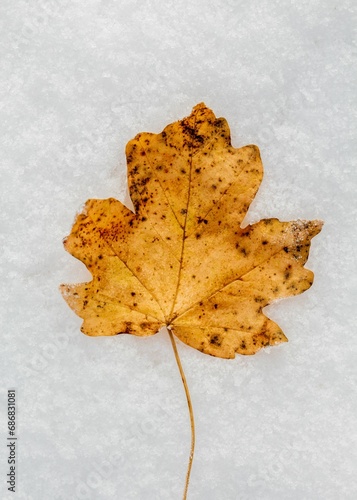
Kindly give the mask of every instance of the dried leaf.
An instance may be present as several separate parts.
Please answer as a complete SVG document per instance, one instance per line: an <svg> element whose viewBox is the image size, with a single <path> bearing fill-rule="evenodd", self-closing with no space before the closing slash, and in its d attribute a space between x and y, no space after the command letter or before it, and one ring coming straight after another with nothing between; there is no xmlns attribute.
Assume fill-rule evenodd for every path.
<svg viewBox="0 0 357 500"><path fill-rule="evenodd" d="M182 341L204 353L224 358L233 358L236 354L254 354L263 346L278 344L287 340L278 325L263 314L262 309L276 299L299 294L311 287L314 274L303 267L307 259L311 240L321 229L322 221L303 221L281 222L277 219L265 219L241 229L241 224L262 180L263 170L258 148L252 145L236 149L231 146L229 127L224 118L217 118L204 104L198 104L190 116L166 127L161 134L141 133L127 144L128 183L135 214L116 199L88 200L83 211L77 218L70 235L65 241L65 248L85 264L93 276L92 282L76 285L62 285L62 292L69 305L83 320L82 332L92 336L126 333L142 336L153 335L165 325Z"/></svg>

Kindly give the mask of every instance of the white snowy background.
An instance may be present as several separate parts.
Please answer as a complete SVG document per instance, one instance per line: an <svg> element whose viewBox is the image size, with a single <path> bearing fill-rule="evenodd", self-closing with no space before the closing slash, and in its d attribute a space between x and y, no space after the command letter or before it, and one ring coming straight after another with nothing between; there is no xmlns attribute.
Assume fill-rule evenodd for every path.
<svg viewBox="0 0 357 500"><path fill-rule="evenodd" d="M255 356L225 360L214 358L178 343L193 402L197 428L197 446L189 493L189 500L356 500L357 496L357 401L356 136L356 3L352 0L218 0L214 1L2 0L0 6L1 250L0 499L52 500L174 500L182 498L190 441L190 429L184 393L167 334L161 333L145 340L125 335L109 338L88 338L79 332L81 321L68 307L57 290L60 283L83 281L91 277L83 265L64 251L61 241L70 231L76 213L88 198L126 197L125 144L140 131L159 132L168 124L188 115L195 104L202 101L230 123L233 146L259 145L265 169L264 182L245 220L252 223L263 217L324 219L323 232L313 240L308 266L315 274L314 286L302 295L273 304L265 312L282 326L290 343L261 351ZM7 388L17 388L18 447L17 490L14 495L6 490Z"/></svg>

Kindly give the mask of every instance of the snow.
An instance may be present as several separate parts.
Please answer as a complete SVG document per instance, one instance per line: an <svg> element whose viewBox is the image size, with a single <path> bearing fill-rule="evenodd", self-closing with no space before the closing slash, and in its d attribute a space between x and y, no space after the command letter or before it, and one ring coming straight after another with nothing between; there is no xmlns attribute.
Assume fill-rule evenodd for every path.
<svg viewBox="0 0 357 500"><path fill-rule="evenodd" d="M159 132L168 124L189 114L194 105L203 101L230 124L233 145L258 144L266 171L262 186L247 216L246 223L273 216L282 219L324 219L323 232L313 240L308 266L315 274L315 284L305 294L270 305L267 311L289 337L289 343L230 361L208 357L180 343L179 350L191 392L197 427L197 445L189 493L189 500L350 500L357 498L357 400L357 347L355 312L357 295L356 236L356 205L355 58L353 33L357 8L352 0L253 1L231 0L206 1L64 0L2 0L0 7L1 40L0 105L2 198L0 216L2 258L1 262L0 469L0 498L25 500L72 499L174 500L182 497L191 436L185 398L167 332L145 339L123 336L112 338L87 338L78 331L81 323L59 295L58 284L87 280L90 275L83 265L64 251L61 240L69 233L75 214L89 197L126 199L125 143L141 131ZM18 460L16 495L6 491L7 388L17 388Z"/></svg>

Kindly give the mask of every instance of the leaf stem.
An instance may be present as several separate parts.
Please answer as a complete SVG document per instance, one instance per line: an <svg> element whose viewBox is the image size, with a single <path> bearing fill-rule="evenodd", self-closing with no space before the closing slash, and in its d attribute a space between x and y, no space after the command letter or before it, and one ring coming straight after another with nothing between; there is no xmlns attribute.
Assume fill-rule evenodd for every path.
<svg viewBox="0 0 357 500"><path fill-rule="evenodd" d="M190 395L186 379L180 359L177 348L173 333L168 329L170 339L173 349L177 365L180 373L186 396L190 419L191 431L191 446L188 465L186 476L185 488L184 491L183 500L187 500L187 495L189 483L193 460L194 455L195 443L195 429L193 409Z"/></svg>

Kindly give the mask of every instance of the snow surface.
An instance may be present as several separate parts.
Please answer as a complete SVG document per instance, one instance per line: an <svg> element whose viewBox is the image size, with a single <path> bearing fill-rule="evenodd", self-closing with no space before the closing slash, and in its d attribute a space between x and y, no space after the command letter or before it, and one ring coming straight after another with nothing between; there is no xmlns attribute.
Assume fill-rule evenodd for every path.
<svg viewBox="0 0 357 500"><path fill-rule="evenodd" d="M324 219L323 232L313 240L308 267L315 272L315 285L303 295L273 304L266 312L284 329L290 343L229 361L207 356L179 342L179 349L191 391L197 426L197 446L189 493L189 500L350 500L357 498L357 364L356 306L357 294L356 237L356 64L355 47L356 3L351 0L218 0L214 1L44 0L2 0L0 5L1 45L0 97L1 157L1 242L0 499L36 500L107 499L134 500L181 499L191 438L185 397L167 334L161 333L145 340L125 335L113 338L87 338L79 332L81 321L68 307L57 290L60 283L85 281L90 275L83 265L64 251L61 239L69 233L75 214L88 198L126 197L125 143L141 131L160 132L165 125L189 114L193 106L202 100L218 115L228 118L234 147L254 143L260 147L265 169L265 179L245 221L252 222L264 217ZM17 493L6 491L6 395L10 387L16 387L18 404L18 468Z"/></svg>

